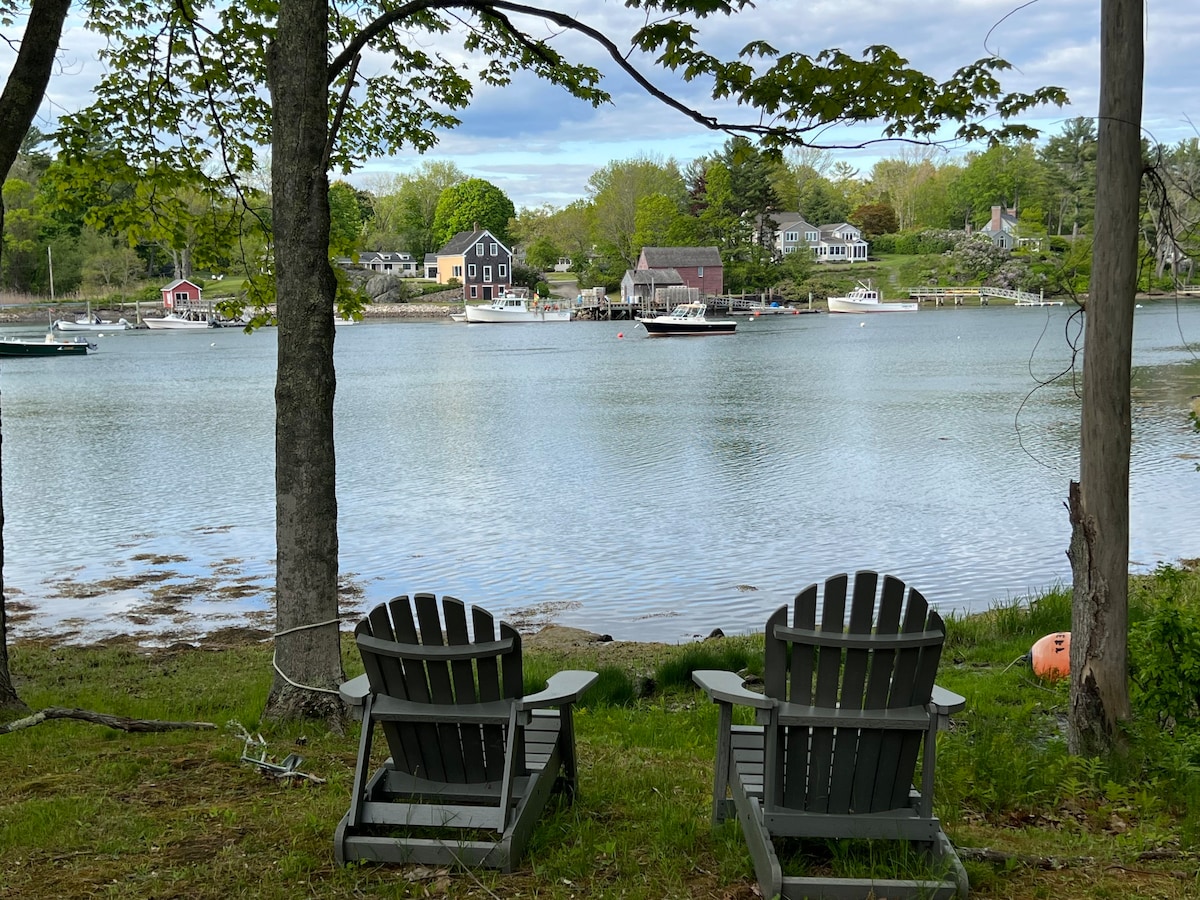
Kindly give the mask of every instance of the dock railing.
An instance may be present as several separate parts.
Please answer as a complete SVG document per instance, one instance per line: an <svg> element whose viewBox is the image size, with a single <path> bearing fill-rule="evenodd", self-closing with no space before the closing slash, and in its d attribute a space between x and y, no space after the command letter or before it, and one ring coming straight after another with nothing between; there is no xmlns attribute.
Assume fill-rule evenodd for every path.
<svg viewBox="0 0 1200 900"><path fill-rule="evenodd" d="M1062 305L1062 301L1046 300L1043 292L1035 293L1006 288L986 286L953 287L931 286L910 288L910 296L919 302L932 301L939 306L946 305L949 300L955 305L962 305L966 299L978 298L981 305L988 305L991 298L1015 300L1017 306L1037 306Z"/></svg>

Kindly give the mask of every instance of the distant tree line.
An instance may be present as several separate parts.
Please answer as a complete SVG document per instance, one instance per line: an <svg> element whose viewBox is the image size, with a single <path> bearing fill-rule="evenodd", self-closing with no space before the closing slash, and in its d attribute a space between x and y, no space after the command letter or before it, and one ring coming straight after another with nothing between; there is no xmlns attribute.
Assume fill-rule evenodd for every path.
<svg viewBox="0 0 1200 900"><path fill-rule="evenodd" d="M800 290L821 284L808 254L777 255L773 244L777 215L798 212L813 225L853 222L872 243L872 253L941 257L915 263L914 280L962 281L971 279L1056 293L1083 290L1088 280L1094 207L1096 136L1093 120L1077 117L1038 146L1031 142L1000 144L955 158L936 147L907 147L862 174L827 150L800 149L772 155L742 137L731 138L718 152L686 162L647 156L608 163L590 177L586 196L563 207L516 208L502 190L446 161L426 160L411 172L369 179L363 189L338 180L330 184L331 256L351 256L362 250L406 251L420 260L460 231L481 227L523 250L529 268L518 273L533 286L538 274L566 260L582 285L615 288L645 246L716 245L726 264L726 285L731 291ZM103 140L87 153L88 165L68 164L50 152L50 137L32 128L3 189L6 216L0 288L48 295L52 271L56 292L127 293L154 279L193 277L196 271L270 272L269 188L243 188L239 197L198 189L158 188L153 171L140 171L105 151ZM1148 178L1142 214L1143 287L1168 287L1176 277L1189 282L1200 242L1200 141L1193 139L1171 147L1145 147ZM1018 210L1020 236L1039 239L1036 252L996 255L963 238L988 223L994 206Z"/></svg>

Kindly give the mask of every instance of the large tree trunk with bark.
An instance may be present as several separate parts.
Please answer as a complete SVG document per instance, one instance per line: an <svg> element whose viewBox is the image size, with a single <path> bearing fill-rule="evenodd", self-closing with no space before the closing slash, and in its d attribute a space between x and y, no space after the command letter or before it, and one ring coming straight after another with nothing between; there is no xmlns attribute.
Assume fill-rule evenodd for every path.
<svg viewBox="0 0 1200 900"><path fill-rule="evenodd" d="M333 308L337 286L328 255L330 224L326 154L328 134L328 5L326 0L281 0L275 41L269 50L269 79L272 98L272 181L278 328L278 353L276 393L276 480L277 602L276 675L265 714L271 718L306 717L337 719L344 713L335 689L344 678L339 642L337 582L338 551L333 412L335 390Z"/></svg>
<svg viewBox="0 0 1200 900"><path fill-rule="evenodd" d="M1129 716L1127 657L1127 610L1129 567L1129 468L1131 441L1131 368L1133 317L1136 288L1139 195L1142 167L1140 134L1143 74L1143 16L1141 0L1103 0L1101 8L1101 82L1096 173L1097 182L1093 266L1086 311L1080 481L1071 485L1069 504L1072 536L1069 552L1073 573L1073 610L1071 660L1071 698L1067 733L1071 752L1087 756L1104 754L1115 746L1118 723Z"/></svg>
<svg viewBox="0 0 1200 900"><path fill-rule="evenodd" d="M71 0L35 0L31 5L24 36L17 57L0 98L0 183L7 177L44 95L60 40L63 26ZM3 578L4 547L3 536L2 457L0 457L0 709L26 709L16 691L10 674ZM0 234L3 234L4 210L0 202Z"/></svg>

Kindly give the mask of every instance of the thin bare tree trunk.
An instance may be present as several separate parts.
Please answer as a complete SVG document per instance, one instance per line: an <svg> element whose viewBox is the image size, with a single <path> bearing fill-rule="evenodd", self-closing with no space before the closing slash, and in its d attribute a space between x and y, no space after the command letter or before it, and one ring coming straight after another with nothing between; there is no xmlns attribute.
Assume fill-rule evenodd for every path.
<svg viewBox="0 0 1200 900"><path fill-rule="evenodd" d="M1103 0L1101 7L1101 82L1097 156L1096 231L1090 292L1086 307L1080 481L1070 486L1069 509L1073 532L1069 552L1074 584L1071 659L1071 698L1067 736L1072 753L1097 756L1110 750L1117 739L1117 723L1128 717L1127 630L1129 511L1128 494L1131 439L1131 368L1133 316L1136 287L1139 195L1142 167L1140 132L1143 74L1143 13L1141 0Z"/></svg>
<svg viewBox="0 0 1200 900"><path fill-rule="evenodd" d="M7 177L44 96L60 41L62 29L71 0L35 0L30 6L25 32L19 51L0 98L0 183ZM3 534L2 461L0 461L0 709L26 709L18 695L10 676L3 578L4 547ZM0 202L0 233L3 232L4 210Z"/></svg>

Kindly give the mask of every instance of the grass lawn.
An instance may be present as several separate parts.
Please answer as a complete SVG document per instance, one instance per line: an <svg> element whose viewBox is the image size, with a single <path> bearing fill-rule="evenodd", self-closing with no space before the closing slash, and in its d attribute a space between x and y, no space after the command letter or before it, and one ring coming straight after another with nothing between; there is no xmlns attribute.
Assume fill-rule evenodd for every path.
<svg viewBox="0 0 1200 900"><path fill-rule="evenodd" d="M712 898L748 900L757 896L751 863L736 822L712 830L709 819L717 709L690 685L696 667L761 671L761 637L741 636L682 646L619 643L555 646L529 638L526 673L532 683L561 668L592 668L603 674L576 716L581 791L574 806L552 805L515 873L334 864L331 833L348 806L359 729L352 723L344 734L317 724L259 722L271 681L270 646L214 634L204 645L145 650L125 641L79 648L29 641L11 647L11 669L22 699L33 709L71 706L135 718L211 722L215 729L134 734L71 719L54 719L0 736L0 897L291 898L297 897ZM1199 896L1200 789L1194 728L1167 732L1143 708L1130 731L1127 752L1108 760L1075 759L1066 752L1062 728L1068 704L1067 684L1042 682L1020 660L1038 636L1069 627L1069 594L1057 593L950 623L939 683L968 697L968 707L939 739L936 809L968 868L974 898L1186 898ZM1166 603L1194 611L1200 580L1193 571L1165 570L1131 592L1141 611ZM270 759L298 752L311 779L282 782L243 762L243 730L263 737ZM858 865L853 853L836 844L807 866ZM347 676L362 670L349 638L343 644ZM876 865L895 865L887 845L870 848Z"/></svg>

